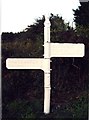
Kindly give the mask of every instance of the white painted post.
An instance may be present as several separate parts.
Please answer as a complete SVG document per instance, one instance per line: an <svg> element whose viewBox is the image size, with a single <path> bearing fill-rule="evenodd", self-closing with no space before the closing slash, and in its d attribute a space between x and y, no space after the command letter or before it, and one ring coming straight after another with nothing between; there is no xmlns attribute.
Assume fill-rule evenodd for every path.
<svg viewBox="0 0 89 120"><path fill-rule="evenodd" d="M50 92L51 88L50 81L50 58L53 57L83 57L84 55L84 51L85 47L84 44L80 44L66 43L50 43L50 25L49 16L46 15L45 17L44 30L44 58L8 58L6 61L6 67L9 69L42 69L44 72L44 113L46 114L50 113Z"/></svg>
<svg viewBox="0 0 89 120"><path fill-rule="evenodd" d="M46 114L50 113L50 88L51 90L50 81L50 24L49 17L47 16L45 16L44 31L44 59L48 59L47 66L47 68L44 74L44 113Z"/></svg>

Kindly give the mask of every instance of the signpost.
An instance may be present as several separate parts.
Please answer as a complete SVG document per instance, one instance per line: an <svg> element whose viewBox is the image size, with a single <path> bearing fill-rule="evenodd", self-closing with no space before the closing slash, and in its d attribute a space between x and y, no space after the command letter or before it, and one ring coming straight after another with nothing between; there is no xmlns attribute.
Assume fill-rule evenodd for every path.
<svg viewBox="0 0 89 120"><path fill-rule="evenodd" d="M44 72L44 113L46 114L50 113L50 95L51 91L50 93L51 88L50 81L50 58L53 57L83 57L84 55L84 44L81 44L77 43L79 44L67 43L51 43L50 40L50 24L51 26L49 19L49 17L47 16L45 16L44 29L44 58L8 58L6 61L6 67L9 69L42 69Z"/></svg>

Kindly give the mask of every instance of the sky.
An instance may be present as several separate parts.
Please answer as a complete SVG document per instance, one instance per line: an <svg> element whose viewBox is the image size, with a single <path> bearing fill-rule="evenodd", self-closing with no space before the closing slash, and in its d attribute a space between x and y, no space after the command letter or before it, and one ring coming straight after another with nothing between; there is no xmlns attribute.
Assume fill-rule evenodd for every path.
<svg viewBox="0 0 89 120"><path fill-rule="evenodd" d="M58 15L63 17L63 18L66 22L70 22L70 24L72 24L73 18L74 18L72 9L77 9L79 5L80 5L79 0L2 0L1 3L1 32L18 32L23 31L26 27L27 29L27 26L32 24L35 23L35 20L42 17L42 15L53 13L54 15L58 14Z"/></svg>

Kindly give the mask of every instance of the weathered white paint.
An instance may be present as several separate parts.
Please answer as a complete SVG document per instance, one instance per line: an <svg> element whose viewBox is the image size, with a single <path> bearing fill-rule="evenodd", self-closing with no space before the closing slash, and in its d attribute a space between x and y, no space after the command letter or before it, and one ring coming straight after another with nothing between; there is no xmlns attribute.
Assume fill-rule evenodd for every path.
<svg viewBox="0 0 89 120"><path fill-rule="evenodd" d="M9 69L42 69L44 72L44 113L46 114L50 113L50 94L51 92L50 93L51 88L50 79L50 58L53 57L83 57L84 55L84 44L80 44L64 43L50 43L50 24L49 17L47 16L45 16L44 31L44 58L8 58L6 61L6 67Z"/></svg>

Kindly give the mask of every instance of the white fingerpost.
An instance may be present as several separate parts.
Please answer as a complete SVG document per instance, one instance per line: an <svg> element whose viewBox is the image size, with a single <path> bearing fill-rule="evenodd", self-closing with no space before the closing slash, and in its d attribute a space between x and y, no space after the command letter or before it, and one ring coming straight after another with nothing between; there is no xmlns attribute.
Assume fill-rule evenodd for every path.
<svg viewBox="0 0 89 120"><path fill-rule="evenodd" d="M69 43L51 43L50 40L50 25L49 16L47 15L45 16L44 31L44 58L7 58L6 63L6 67L9 69L40 69L44 71L44 113L46 114L50 113L50 95L51 91L50 78L50 58L53 57L82 57L84 56L84 52L85 48L84 44L78 43L79 44Z"/></svg>
<svg viewBox="0 0 89 120"><path fill-rule="evenodd" d="M44 29L44 59L48 59L47 66L47 68L45 72L44 73L44 113L47 114L50 112L50 92L51 88L50 83L50 24L49 17L47 16L45 16Z"/></svg>

